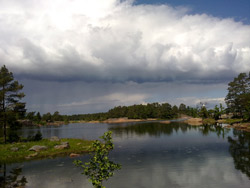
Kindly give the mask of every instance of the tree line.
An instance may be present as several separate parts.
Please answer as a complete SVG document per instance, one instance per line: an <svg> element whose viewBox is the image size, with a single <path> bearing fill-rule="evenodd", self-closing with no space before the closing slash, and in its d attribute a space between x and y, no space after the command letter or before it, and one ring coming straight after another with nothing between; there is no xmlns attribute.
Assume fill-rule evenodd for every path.
<svg viewBox="0 0 250 188"><path fill-rule="evenodd" d="M149 103L145 105L139 104L140 105L122 106L118 106L111 109L107 112L100 113L86 114L64 115L60 115L58 111L53 114L47 113L41 116L39 112L28 112L25 118L36 122L43 121L49 122L58 121L94 121L96 120L101 121L106 120L112 118L117 118L126 117L130 119L146 119L150 118L165 119L171 119L178 118L180 114L185 114L190 116L197 117L199 112L198 108L194 108L187 106L184 104L180 104L178 108L176 105L173 106L168 103Z"/></svg>

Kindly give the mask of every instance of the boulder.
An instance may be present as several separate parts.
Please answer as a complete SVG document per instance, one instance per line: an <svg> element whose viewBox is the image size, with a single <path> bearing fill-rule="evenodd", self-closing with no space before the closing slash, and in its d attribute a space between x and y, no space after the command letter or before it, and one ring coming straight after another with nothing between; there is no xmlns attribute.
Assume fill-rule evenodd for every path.
<svg viewBox="0 0 250 188"><path fill-rule="evenodd" d="M75 157L79 157L81 155L79 154L71 153L70 156L71 158Z"/></svg>
<svg viewBox="0 0 250 188"><path fill-rule="evenodd" d="M55 149L66 149L70 148L70 146L68 142L63 142L59 145L54 146Z"/></svg>
<svg viewBox="0 0 250 188"><path fill-rule="evenodd" d="M44 150L48 149L46 148L48 147L44 146L34 145L36 146L32 146L29 150L30 151L34 151L38 152Z"/></svg>
<svg viewBox="0 0 250 188"><path fill-rule="evenodd" d="M52 136L50 139L50 141L60 141L60 139L56 136Z"/></svg>

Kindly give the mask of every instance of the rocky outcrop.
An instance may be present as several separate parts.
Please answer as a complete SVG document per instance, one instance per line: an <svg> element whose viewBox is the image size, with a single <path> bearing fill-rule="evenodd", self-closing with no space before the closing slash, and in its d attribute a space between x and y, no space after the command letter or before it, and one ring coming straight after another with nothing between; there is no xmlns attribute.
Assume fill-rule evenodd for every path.
<svg viewBox="0 0 250 188"><path fill-rule="evenodd" d="M43 150L47 150L48 148L46 146L34 145L36 146L32 146L29 150L29 151L33 151L38 152Z"/></svg>
<svg viewBox="0 0 250 188"><path fill-rule="evenodd" d="M66 149L70 148L70 146L68 142L63 142L59 145L54 146L55 149Z"/></svg>

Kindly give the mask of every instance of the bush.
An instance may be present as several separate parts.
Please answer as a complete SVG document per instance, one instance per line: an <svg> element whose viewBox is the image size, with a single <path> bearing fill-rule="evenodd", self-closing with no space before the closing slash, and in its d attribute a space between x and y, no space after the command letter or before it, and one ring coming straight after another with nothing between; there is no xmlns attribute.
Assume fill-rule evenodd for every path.
<svg viewBox="0 0 250 188"><path fill-rule="evenodd" d="M27 137L27 141L38 141L42 140L43 136L42 138L42 135L40 131L36 131L38 132L33 136L29 136Z"/></svg>
<svg viewBox="0 0 250 188"><path fill-rule="evenodd" d="M98 140L96 140L92 143L91 150L92 151L91 155L90 162L87 162L84 164L79 160L74 161L74 164L83 168L84 172L82 173L84 174L89 178L95 188L105 188L103 185L103 181L108 179L113 176L115 170L117 170L121 169L121 165L109 160L109 152L114 149L114 145L112 142L112 136L111 138L112 132L111 131L104 133L105 134L99 138L104 139L104 143L102 143Z"/></svg>
<svg viewBox="0 0 250 188"><path fill-rule="evenodd" d="M40 131L37 131L36 135L34 137L34 141L38 141L42 140L42 135Z"/></svg>
<svg viewBox="0 0 250 188"><path fill-rule="evenodd" d="M10 142L11 143L20 141L20 137L18 136L16 132L12 131L9 133L9 137L8 142Z"/></svg>

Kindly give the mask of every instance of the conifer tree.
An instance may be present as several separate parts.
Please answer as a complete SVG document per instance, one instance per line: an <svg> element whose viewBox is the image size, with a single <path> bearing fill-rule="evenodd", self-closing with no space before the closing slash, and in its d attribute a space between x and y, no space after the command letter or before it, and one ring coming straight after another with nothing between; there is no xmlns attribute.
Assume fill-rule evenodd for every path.
<svg viewBox="0 0 250 188"><path fill-rule="evenodd" d="M4 137L4 141L6 144L7 138L7 125L11 126L12 125L13 125L16 120L20 115L24 115L25 111L25 103L19 101L25 96L24 93L23 93L19 91L23 89L23 85L19 84L18 81L15 81L12 72L9 72L5 65L1 67L0 72L0 114L1 126L3 127Z"/></svg>
<svg viewBox="0 0 250 188"><path fill-rule="evenodd" d="M250 72L248 75L245 73L240 73L233 81L228 84L228 93L225 100L229 110L231 112L236 116L237 116L241 117L246 116L248 120L250 116L249 106L250 104L249 98L250 100Z"/></svg>

